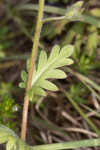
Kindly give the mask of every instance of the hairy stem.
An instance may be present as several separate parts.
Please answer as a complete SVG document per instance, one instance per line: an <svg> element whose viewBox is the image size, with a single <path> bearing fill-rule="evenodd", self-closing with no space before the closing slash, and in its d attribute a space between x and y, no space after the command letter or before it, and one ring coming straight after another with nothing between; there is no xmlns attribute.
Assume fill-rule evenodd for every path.
<svg viewBox="0 0 100 150"><path fill-rule="evenodd" d="M43 13L45 0L39 0L39 4L38 17L37 22L36 29L33 42L32 52L30 62L30 66L28 74L26 89L26 91L24 99L24 104L23 108L22 121L21 136L21 137L25 142L26 137L27 123L28 113L29 99L29 95L28 97L27 92L30 90L31 86L32 76L34 72L34 67L36 56L37 51L39 43L39 39L41 30L42 24Z"/></svg>

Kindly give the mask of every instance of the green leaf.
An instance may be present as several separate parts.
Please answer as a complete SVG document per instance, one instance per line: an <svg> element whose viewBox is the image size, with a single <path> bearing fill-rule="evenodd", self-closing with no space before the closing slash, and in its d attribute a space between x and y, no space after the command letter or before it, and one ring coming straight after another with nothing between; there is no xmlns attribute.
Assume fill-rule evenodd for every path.
<svg viewBox="0 0 100 150"><path fill-rule="evenodd" d="M73 60L72 59L64 58L62 59L60 59L58 65L57 62L53 63L52 67L55 67L56 65L56 68L66 66L73 64Z"/></svg>
<svg viewBox="0 0 100 150"><path fill-rule="evenodd" d="M52 50L48 59L48 62L51 62L54 58L55 60L55 56L56 57L59 55L60 47L59 45L55 45L52 49Z"/></svg>
<svg viewBox="0 0 100 150"><path fill-rule="evenodd" d="M38 87L32 88L30 88L32 89L28 91L28 95L30 98L30 100L32 100L34 96L34 94L35 92L35 95L42 96L46 96L46 92L41 88L37 86Z"/></svg>
<svg viewBox="0 0 100 150"><path fill-rule="evenodd" d="M25 149L28 150L30 150L28 148L26 149L26 145L21 143L23 142L19 140L19 150L25 150Z"/></svg>
<svg viewBox="0 0 100 150"><path fill-rule="evenodd" d="M83 9L81 8L83 4L83 1L79 1L74 4L68 7L66 13L66 18L71 20L72 19L76 19L74 18L78 19L78 16L80 19L81 14L83 11Z"/></svg>
<svg viewBox="0 0 100 150"><path fill-rule="evenodd" d="M45 51L41 51L40 54L37 66L35 64L34 68L34 72L32 77L31 88L28 94L31 100L36 96L46 96L46 94L45 90L57 91L58 89L55 84L54 84L47 80L50 79L54 78L57 79L62 79L67 77L67 76L64 71L63 71L57 68L62 67L64 66L73 64L73 60L67 57L70 57L72 55L74 48L72 45L68 45L64 46L61 50L59 45L55 45L52 49L51 53L50 53L49 57L47 57L47 53ZM23 70L21 75L23 82L22 82L18 85L22 88L25 88L26 84L26 77L27 75ZM29 66L28 67L29 69Z"/></svg>
<svg viewBox="0 0 100 150"><path fill-rule="evenodd" d="M46 92L41 88L37 87L34 89L31 90L35 92L32 92L36 94L34 95L45 96L46 96Z"/></svg>
<svg viewBox="0 0 100 150"><path fill-rule="evenodd" d="M6 143L8 140L8 136L3 136L3 134L0 138L0 144Z"/></svg>
<svg viewBox="0 0 100 150"><path fill-rule="evenodd" d="M47 59L47 55L45 51L41 51L38 62L37 68L37 70L35 66L35 72L34 72L31 85L33 90L32 95L41 95L41 96L45 95L45 91L43 89L54 91L56 91L59 89L54 84L47 80L47 79L51 78L60 79L66 78L66 73L61 70L56 68L62 67L66 65L70 65L74 62L72 60L68 58L68 57L72 55L73 51L73 49L74 49L72 45L70 45L64 46L60 51L60 49L59 45L55 45L52 50L49 57ZM39 92L40 90L40 94Z"/></svg>
<svg viewBox="0 0 100 150"><path fill-rule="evenodd" d="M60 56L60 57L64 57L62 58L66 57L66 58L71 56L73 52L73 48L75 48L71 45L67 45L65 46L61 49Z"/></svg>
<svg viewBox="0 0 100 150"><path fill-rule="evenodd" d="M38 81L39 86L45 89L53 91L57 91L59 89L55 86L57 85L55 85L49 81L47 80L42 80L41 82L41 79L39 83Z"/></svg>
<svg viewBox="0 0 100 150"><path fill-rule="evenodd" d="M19 87L21 88L25 88L26 86L25 82L21 82L20 84L19 82Z"/></svg>
<svg viewBox="0 0 100 150"><path fill-rule="evenodd" d="M46 77L48 74L48 78L53 78L58 79L56 78L61 79L68 77L67 76L64 71L57 69L52 69L54 70L49 70L49 71L45 73L44 77Z"/></svg>
<svg viewBox="0 0 100 150"><path fill-rule="evenodd" d="M0 141L2 137L2 143L3 143L3 140L4 142L4 143L7 142L6 149L7 150L50 150L55 149L53 150L73 149L84 147L84 148L87 147L91 147L100 146L100 138L96 139L83 140L77 141L66 142L60 143L49 144L34 146L30 146L28 145L21 139L10 129L5 126L1 125L0 126L0 136L3 133L7 135L8 135L5 140L4 141L3 139L4 139L3 134L0 139Z"/></svg>
<svg viewBox="0 0 100 150"><path fill-rule="evenodd" d="M10 136L11 135L17 137L15 133L10 129L5 126L0 124L0 137L5 136Z"/></svg>
<svg viewBox="0 0 100 150"><path fill-rule="evenodd" d="M14 148L15 146L16 148L16 139L15 138L11 138L6 145L6 150L13 150Z"/></svg>
<svg viewBox="0 0 100 150"><path fill-rule="evenodd" d="M26 82L27 78L27 73L23 70L21 73L21 77L24 82Z"/></svg>
<svg viewBox="0 0 100 150"><path fill-rule="evenodd" d="M38 68L40 71L43 67L47 62L47 55L45 51L41 51L39 59Z"/></svg>
<svg viewBox="0 0 100 150"><path fill-rule="evenodd" d="M6 150L27 150L25 149L30 150L30 146L26 145L26 143L23 143L25 142L21 140L12 130L5 126L1 125L0 126L0 144L6 143Z"/></svg>

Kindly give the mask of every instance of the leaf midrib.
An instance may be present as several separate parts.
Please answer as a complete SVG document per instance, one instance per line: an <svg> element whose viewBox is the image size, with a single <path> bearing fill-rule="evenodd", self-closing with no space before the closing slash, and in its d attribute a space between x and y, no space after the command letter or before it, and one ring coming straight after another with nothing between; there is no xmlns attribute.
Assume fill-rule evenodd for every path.
<svg viewBox="0 0 100 150"><path fill-rule="evenodd" d="M42 72L41 70L40 72L34 79L32 83L32 88L41 76L49 67L50 66L56 61L58 61L56 60L60 57L58 55L52 62L47 65L46 64L46 68L45 66L43 70L42 68ZM47 63L49 59L50 58L48 58ZM60 54L60 53L59 52L59 54ZM38 71L37 70L37 72L38 72Z"/></svg>

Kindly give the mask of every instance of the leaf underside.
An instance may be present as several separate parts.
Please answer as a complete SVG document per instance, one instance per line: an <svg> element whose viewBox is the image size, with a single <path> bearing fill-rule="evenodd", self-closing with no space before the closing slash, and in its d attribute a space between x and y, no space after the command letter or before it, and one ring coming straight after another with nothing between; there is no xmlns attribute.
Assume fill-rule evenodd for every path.
<svg viewBox="0 0 100 150"><path fill-rule="evenodd" d="M55 45L52 50L48 58L46 52L42 50L40 53L40 54L37 67L36 68L36 64L34 68L34 73L32 78L31 87L31 91L33 91L28 93L33 93L30 95L34 96L33 95L45 96L46 94L45 90L56 91L58 90L57 86L53 83L50 81L47 80L50 79L62 79L67 77L65 73L65 72L60 69L57 68L59 68L67 65L71 65L73 63L72 59L68 58L69 57L72 55L74 47L71 45L64 46L61 50L60 47L57 45ZM21 77L24 82L20 83L20 87L24 88L26 84L26 81L25 76L27 76L23 70Z"/></svg>

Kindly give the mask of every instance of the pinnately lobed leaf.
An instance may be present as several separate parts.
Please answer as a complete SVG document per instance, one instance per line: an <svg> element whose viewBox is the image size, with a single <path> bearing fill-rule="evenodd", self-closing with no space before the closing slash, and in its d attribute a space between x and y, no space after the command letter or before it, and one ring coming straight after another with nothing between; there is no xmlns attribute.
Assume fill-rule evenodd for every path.
<svg viewBox="0 0 100 150"><path fill-rule="evenodd" d="M59 89L54 84L47 80L50 79L54 78L57 79L61 79L66 78L66 73L61 70L57 68L62 67L63 67L63 66L72 64L73 62L72 60L68 58L68 57L72 55L73 51L73 46L71 45L64 46L60 51L60 47L57 45L55 45L52 50L49 57L47 57L47 53L45 51L41 51L38 63L37 68L35 66L35 70L33 76L31 85L33 89L34 92L34 89L38 91L38 93L36 93L41 95L39 91L41 90L39 89L44 89L53 91L57 91ZM45 93L45 92L44 90L43 97Z"/></svg>
<svg viewBox="0 0 100 150"><path fill-rule="evenodd" d="M57 68L59 68L67 65L71 65L73 63L72 59L68 58L69 57L72 55L74 47L72 45L68 45L64 46L61 50L59 45L55 45L52 49L51 53L50 54L48 58L46 52L42 50L40 53L40 54L37 66L37 68L35 64L34 71L31 84L31 92L29 92L30 97L37 96L37 95L41 96L45 96L46 95L45 90L56 91L58 90L57 86L50 81L47 80L50 79L62 79L67 77L65 73L65 72L60 69ZM26 84L26 80L25 75L27 78L27 75L23 70L21 75L23 82L21 82L20 85L23 88Z"/></svg>

